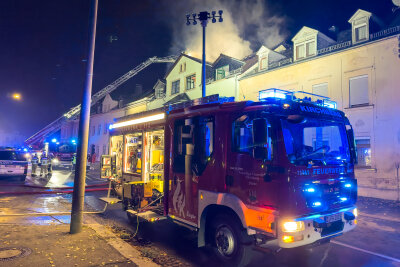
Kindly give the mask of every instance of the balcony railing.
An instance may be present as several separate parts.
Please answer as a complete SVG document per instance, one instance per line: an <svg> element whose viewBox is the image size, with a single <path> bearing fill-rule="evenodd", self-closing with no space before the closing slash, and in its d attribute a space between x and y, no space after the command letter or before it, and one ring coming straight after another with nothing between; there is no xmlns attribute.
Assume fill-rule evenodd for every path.
<svg viewBox="0 0 400 267"><path fill-rule="evenodd" d="M286 58L279 61L273 62L272 61L269 65L268 63L268 69L270 69L278 67L289 64L293 62L293 59L291 58Z"/></svg>
<svg viewBox="0 0 400 267"><path fill-rule="evenodd" d="M400 26L397 26L393 27L380 31L376 33L370 34L370 40L374 40L375 39L384 37L392 35L400 32Z"/></svg>
<svg viewBox="0 0 400 267"><path fill-rule="evenodd" d="M331 52L342 49L346 48L352 45L352 43L351 41L347 41L345 42L340 43L324 48L320 49L317 51L317 55L319 55Z"/></svg>

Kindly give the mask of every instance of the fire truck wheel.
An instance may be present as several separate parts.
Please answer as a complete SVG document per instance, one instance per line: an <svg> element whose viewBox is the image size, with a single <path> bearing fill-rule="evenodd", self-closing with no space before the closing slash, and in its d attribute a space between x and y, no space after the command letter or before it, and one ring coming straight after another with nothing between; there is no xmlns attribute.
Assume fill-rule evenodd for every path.
<svg viewBox="0 0 400 267"><path fill-rule="evenodd" d="M245 231L239 224L236 219L231 216L225 214L221 214L216 217L212 223L211 228L211 235L212 235L210 239L213 251L216 257L221 261L227 266L246 266L250 262L251 258L250 254L252 250L251 246L248 242L249 237Z"/></svg>

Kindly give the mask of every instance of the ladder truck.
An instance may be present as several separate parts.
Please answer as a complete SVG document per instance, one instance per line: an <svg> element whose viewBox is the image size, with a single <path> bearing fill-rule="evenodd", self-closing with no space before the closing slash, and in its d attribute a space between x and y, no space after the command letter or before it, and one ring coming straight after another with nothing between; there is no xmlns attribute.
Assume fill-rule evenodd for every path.
<svg viewBox="0 0 400 267"><path fill-rule="evenodd" d="M324 97L303 92L293 92L276 89L260 90L258 102L247 101L239 102L213 96L117 119L110 127L110 154L102 156L102 175L112 180L119 193L128 217L136 216L151 222L167 219L196 231L199 248L208 244L217 257L229 266L245 265L251 259L247 256L250 250L278 251L282 248L290 248L320 244L355 228L357 221L357 181L354 174L354 166L357 162L353 130L348 119L343 112L336 109L336 103Z"/></svg>
<svg viewBox="0 0 400 267"><path fill-rule="evenodd" d="M172 63L178 58L175 56L168 56L166 57L152 57L143 62L128 72L123 75L113 82L93 95L91 99L91 107L95 104L105 96L112 92L116 89L121 85L133 77L153 63ZM62 124L69 120L72 120L77 118L80 112L81 106L77 105L57 119L33 135L25 140L25 144L29 146L34 146L39 147L42 145L46 138L57 132L61 129Z"/></svg>

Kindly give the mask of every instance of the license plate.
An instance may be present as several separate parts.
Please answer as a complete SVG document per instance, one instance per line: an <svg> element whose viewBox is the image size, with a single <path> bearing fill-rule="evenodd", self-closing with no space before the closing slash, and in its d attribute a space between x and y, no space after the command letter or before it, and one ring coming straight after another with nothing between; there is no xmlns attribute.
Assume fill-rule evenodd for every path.
<svg viewBox="0 0 400 267"><path fill-rule="evenodd" d="M341 220L342 218L342 213L335 213L337 214L328 215L330 216L325 216L324 219L326 223L329 223Z"/></svg>

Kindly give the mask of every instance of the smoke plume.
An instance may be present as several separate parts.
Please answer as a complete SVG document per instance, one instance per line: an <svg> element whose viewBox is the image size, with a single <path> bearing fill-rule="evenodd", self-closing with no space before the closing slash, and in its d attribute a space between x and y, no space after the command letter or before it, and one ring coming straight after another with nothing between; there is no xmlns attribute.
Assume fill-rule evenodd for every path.
<svg viewBox="0 0 400 267"><path fill-rule="evenodd" d="M286 36L285 25L285 18L271 15L264 0L237 1L221 0L189 0L187 1L175 1L170 6L166 8L171 15L167 23L170 27L173 33L172 44L170 51L173 55L184 51L195 57L201 58L202 50L202 28L199 23L195 25L186 26L186 14L191 13L197 13L203 11L214 11L223 10L223 23L217 22L213 24L210 19L206 31L206 55L208 61L213 61L222 53L236 58L241 59L249 55L263 45L270 48L282 42Z"/></svg>

